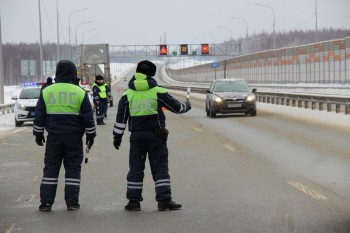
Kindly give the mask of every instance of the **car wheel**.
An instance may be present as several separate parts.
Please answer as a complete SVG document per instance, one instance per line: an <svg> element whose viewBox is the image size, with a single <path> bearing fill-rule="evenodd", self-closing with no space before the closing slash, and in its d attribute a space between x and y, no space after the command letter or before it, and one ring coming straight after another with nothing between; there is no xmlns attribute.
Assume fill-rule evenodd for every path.
<svg viewBox="0 0 350 233"><path fill-rule="evenodd" d="M215 112L211 107L210 105L209 108L209 114L210 118L215 118L216 117L216 113Z"/></svg>
<svg viewBox="0 0 350 233"><path fill-rule="evenodd" d="M17 121L15 117L15 125L16 127L20 127L23 123L24 122L18 121Z"/></svg>
<svg viewBox="0 0 350 233"><path fill-rule="evenodd" d="M256 110L253 111L249 114L252 116L256 116L257 114Z"/></svg>

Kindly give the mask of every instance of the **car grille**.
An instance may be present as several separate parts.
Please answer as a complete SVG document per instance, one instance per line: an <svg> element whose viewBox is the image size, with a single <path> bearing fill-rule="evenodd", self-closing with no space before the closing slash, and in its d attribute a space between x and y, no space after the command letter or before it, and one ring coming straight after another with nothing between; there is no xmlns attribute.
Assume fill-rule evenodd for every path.
<svg viewBox="0 0 350 233"><path fill-rule="evenodd" d="M35 107L26 107L25 110L27 111L34 112L35 111Z"/></svg>

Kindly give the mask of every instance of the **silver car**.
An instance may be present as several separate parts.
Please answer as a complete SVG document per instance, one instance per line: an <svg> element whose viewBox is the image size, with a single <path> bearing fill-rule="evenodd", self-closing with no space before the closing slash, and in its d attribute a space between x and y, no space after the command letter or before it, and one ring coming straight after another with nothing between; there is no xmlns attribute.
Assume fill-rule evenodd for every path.
<svg viewBox="0 0 350 233"><path fill-rule="evenodd" d="M14 109L15 117L15 126L17 127L21 126L24 122L31 121L33 121L35 117L35 109L38 99L40 95L41 89L41 88L36 86L34 87L27 87L23 88L19 96L20 97L14 96L11 98L16 101Z"/></svg>
<svg viewBox="0 0 350 233"><path fill-rule="evenodd" d="M208 117L214 118L218 113L222 114L235 113L242 113L246 115L250 114L250 116L256 116L257 112L256 105L255 88L251 89L245 81L241 79L221 79L219 80L215 80L211 85L209 90L206 90L206 105L205 110Z"/></svg>

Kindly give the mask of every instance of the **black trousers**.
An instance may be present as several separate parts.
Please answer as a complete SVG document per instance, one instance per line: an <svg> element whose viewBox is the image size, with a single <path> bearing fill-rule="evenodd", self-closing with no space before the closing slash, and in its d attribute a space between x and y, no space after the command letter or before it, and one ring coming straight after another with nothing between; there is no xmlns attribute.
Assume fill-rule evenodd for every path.
<svg viewBox="0 0 350 233"><path fill-rule="evenodd" d="M148 156L153 179L155 183L156 201L169 201L172 199L171 195L170 178L168 166L168 148L165 140L156 135L156 133L151 131L140 131L136 132L132 132L130 137L129 172L127 176L127 192L126 197L131 201L143 201L142 193L144 173L146 157Z"/></svg>
<svg viewBox="0 0 350 233"><path fill-rule="evenodd" d="M105 114L107 114L108 105L108 101L107 98L100 98L99 101L98 105L95 100L94 102L96 113L96 119L97 123L102 123L104 120Z"/></svg>
<svg viewBox="0 0 350 233"><path fill-rule="evenodd" d="M58 182L59 173L62 161L65 169L65 200L67 205L74 205L79 203L80 182L81 174L81 164L83 160L83 147L82 136L78 135L55 135L49 134L47 138L43 174L42 182L40 188L40 193L41 203L48 203L53 204L55 199Z"/></svg>

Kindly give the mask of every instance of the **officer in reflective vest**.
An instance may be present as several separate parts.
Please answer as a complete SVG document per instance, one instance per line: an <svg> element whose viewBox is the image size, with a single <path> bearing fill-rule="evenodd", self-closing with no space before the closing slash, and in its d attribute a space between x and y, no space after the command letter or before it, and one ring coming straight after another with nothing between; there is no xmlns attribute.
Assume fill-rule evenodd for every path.
<svg viewBox="0 0 350 233"><path fill-rule="evenodd" d="M152 78L156 72L156 66L151 62L146 60L139 63L136 70L136 73L129 83L129 87L123 94L118 105L118 110L113 132L114 136L114 145L116 149L119 149L127 122L129 120L129 131L131 131L129 161L130 170L127 176L127 192L126 196L129 201L125 209L131 211L138 211L142 209L140 203L143 199L142 194L145 163L147 155L150 163L153 179L155 183L156 199L159 211L180 209L182 205L172 201L172 197L170 183L170 178L168 166L168 154L167 141L168 131L165 127L165 116L162 110L163 106L170 111L179 114L187 112L191 109L191 105L189 101L182 103L171 96L166 89L158 86L156 80Z"/></svg>
<svg viewBox="0 0 350 233"><path fill-rule="evenodd" d="M93 85L92 89L93 95L93 99L96 111L96 117L97 125L105 125L104 120L105 117L107 117L108 99L108 98L111 94L109 86L104 82L104 78L100 75L95 76L95 82Z"/></svg>
<svg viewBox="0 0 350 233"><path fill-rule="evenodd" d="M44 129L48 132L45 155L43 176L40 188L40 198L41 204L38 209L41 211L50 211L55 199L60 167L63 162L65 170L65 200L68 210L80 209L79 198L81 170L81 164L83 160L83 147L82 136L86 133L86 143L88 148L92 147L96 135L96 131L91 104L85 91L74 83L78 83L77 72L76 67L73 62L67 60L63 60L58 62L56 70L56 83L44 88L38 100L35 113L35 117L33 129L33 133L36 137L36 142L39 146L43 146L45 142Z"/></svg>

